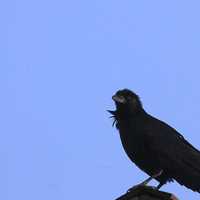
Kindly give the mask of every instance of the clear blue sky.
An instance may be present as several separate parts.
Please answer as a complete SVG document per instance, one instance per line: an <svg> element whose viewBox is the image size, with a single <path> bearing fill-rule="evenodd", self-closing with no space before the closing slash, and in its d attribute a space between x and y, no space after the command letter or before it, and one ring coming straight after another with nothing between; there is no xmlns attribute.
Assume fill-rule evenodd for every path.
<svg viewBox="0 0 200 200"><path fill-rule="evenodd" d="M155 116L167 122L179 130L191 143L200 149L200 55L200 28L199 24L200 14L199 9L200 5L199 1L170 0L166 1L154 0L125 1L113 0L56 1L38 0L31 1L19 0L9 0L0 2L1 37L0 100L0 118L1 122L0 131L0 156L1 160L0 169L0 200L53 200L82 199L111 200L122 194L131 186L142 181L147 176L130 162L122 148L117 131L111 126L112 122L105 110L114 108L111 96L118 89L126 87L136 91L141 97L146 110ZM174 183L164 186L163 190L175 193L182 200L191 199L195 200L199 199L200 195Z"/></svg>

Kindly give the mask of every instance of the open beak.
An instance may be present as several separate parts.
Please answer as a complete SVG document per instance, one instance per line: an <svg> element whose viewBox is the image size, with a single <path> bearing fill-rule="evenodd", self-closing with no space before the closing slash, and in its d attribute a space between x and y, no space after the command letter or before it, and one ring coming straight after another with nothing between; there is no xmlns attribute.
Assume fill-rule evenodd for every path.
<svg viewBox="0 0 200 200"><path fill-rule="evenodd" d="M122 104L126 103L126 101L124 97L123 96L115 95L111 97L113 98L112 99L117 103L121 103Z"/></svg>

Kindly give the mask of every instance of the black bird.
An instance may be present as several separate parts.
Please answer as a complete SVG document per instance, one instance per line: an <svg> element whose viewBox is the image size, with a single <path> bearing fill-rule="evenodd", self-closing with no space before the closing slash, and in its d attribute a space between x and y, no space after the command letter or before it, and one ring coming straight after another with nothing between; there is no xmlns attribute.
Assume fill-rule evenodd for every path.
<svg viewBox="0 0 200 200"><path fill-rule="evenodd" d="M127 89L116 91L116 94L111 98L114 100L116 107L116 111L108 111L114 116L114 123L119 131L122 144L125 151L130 159L142 170L147 173L150 177L141 184L147 184L154 177L159 183L157 190L166 183L175 180L180 184L194 191L200 192L200 151L193 147L189 142L185 140L183 136L173 128L164 122L151 116L145 111L137 94Z"/></svg>

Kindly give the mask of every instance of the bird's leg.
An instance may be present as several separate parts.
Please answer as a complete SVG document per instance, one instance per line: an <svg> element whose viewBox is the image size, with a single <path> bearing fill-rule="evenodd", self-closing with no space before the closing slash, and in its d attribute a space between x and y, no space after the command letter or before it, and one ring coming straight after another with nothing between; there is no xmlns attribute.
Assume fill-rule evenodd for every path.
<svg viewBox="0 0 200 200"><path fill-rule="evenodd" d="M146 180L141 183L139 183L139 184L134 186L130 188L129 188L127 192L129 192L134 189L141 186L145 186L154 178L152 176L146 179Z"/></svg>
<svg viewBox="0 0 200 200"><path fill-rule="evenodd" d="M133 189L139 186L146 186L151 180L160 176L163 172L163 170L160 170L158 173L153 175L141 183L135 186L134 186L128 190L128 192ZM156 188L156 189L160 189L160 188L163 184L160 183Z"/></svg>
<svg viewBox="0 0 200 200"><path fill-rule="evenodd" d="M159 183L157 187L155 188L158 190L165 184L163 183Z"/></svg>
<svg viewBox="0 0 200 200"><path fill-rule="evenodd" d="M146 179L146 180L139 184L140 185L146 185L154 178L152 176Z"/></svg>
<svg viewBox="0 0 200 200"><path fill-rule="evenodd" d="M147 185L151 180L160 176L163 172L163 170L160 170L158 173L153 175L138 185Z"/></svg>

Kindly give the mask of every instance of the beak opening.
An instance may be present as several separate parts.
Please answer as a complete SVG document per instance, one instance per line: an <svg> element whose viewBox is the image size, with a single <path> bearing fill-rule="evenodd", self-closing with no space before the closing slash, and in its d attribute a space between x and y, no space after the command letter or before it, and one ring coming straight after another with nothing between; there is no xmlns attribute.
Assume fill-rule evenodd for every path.
<svg viewBox="0 0 200 200"><path fill-rule="evenodd" d="M115 101L117 103L125 104L126 102L125 98L123 96L115 95L113 96L112 97L113 101Z"/></svg>

